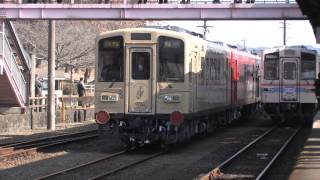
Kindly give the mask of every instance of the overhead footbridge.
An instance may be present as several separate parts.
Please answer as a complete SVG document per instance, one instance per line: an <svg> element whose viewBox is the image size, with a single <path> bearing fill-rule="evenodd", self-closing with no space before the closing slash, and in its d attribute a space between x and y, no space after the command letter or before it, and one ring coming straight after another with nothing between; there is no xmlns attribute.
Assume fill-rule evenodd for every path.
<svg viewBox="0 0 320 180"><path fill-rule="evenodd" d="M0 17L7 19L57 19L106 20L281 20L285 19L290 20L298 20L307 18L301 12L298 5L294 0L219 0L179 0L175 1L169 0L104 0L84 0L80 1L70 0L58 3L46 4L39 0L37 1L28 0L22 1L21 0L13 1L8 0L8 2L0 5Z"/></svg>

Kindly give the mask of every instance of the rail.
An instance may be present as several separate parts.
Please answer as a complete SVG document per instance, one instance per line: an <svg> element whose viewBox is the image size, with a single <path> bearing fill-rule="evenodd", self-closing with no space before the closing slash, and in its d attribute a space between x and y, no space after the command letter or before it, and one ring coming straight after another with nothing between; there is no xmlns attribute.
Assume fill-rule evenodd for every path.
<svg viewBox="0 0 320 180"><path fill-rule="evenodd" d="M249 149L252 151L253 148L259 143L263 143L262 140L263 138L267 139L269 135L271 137L275 137L279 138L280 137L276 136L270 134L276 132L275 130L279 128L275 126L264 133L252 141L247 145L238 151L229 158L221 163L217 166L211 171L201 178L200 180L212 179L219 178L224 179L223 174L221 170L222 169L226 170L230 164L242 155L247 152L249 152ZM258 173L254 175L256 180L260 180L266 173L270 168L275 161L288 145L297 134L300 130L302 128L299 128L294 130L289 135L279 139L277 139L277 143L282 143L280 148L275 150L275 152L269 151L265 149L264 153L273 155L272 159L270 160L269 158L265 159L264 163L264 167L256 170ZM245 158L247 158L249 162L255 161L257 159L249 157L248 155L244 155ZM238 160L243 166L245 163L242 158L242 161ZM250 173L248 172L243 172L243 174L253 174L252 170ZM270 147L270 143L268 146L265 146L269 144L264 144L264 147ZM252 154L254 154L254 156L259 156L255 153L250 152ZM276 148L281 145L277 145L279 146L275 146L272 150ZM234 165L235 167L239 167L239 164ZM267 142L272 142L269 138ZM250 175L250 179L254 178ZM259 150L256 152L260 152Z"/></svg>
<svg viewBox="0 0 320 180"><path fill-rule="evenodd" d="M5 65L8 67L8 73L9 79L13 79L14 83L13 81L14 90L16 94L17 95L21 97L23 102L21 102L19 103L23 106L26 102L26 96L27 84L21 71L16 61L16 59L12 49L11 50L10 44L4 32L0 32L0 39L1 43L0 44L4 46L1 46L1 53L3 58L4 64Z"/></svg>
<svg viewBox="0 0 320 180"><path fill-rule="evenodd" d="M95 131L89 131L86 133L78 133L73 135L75 136L67 135L61 136L58 138L50 138L46 141L41 141L30 142L30 144L25 144L25 145L0 148L0 165L12 160L12 159L23 158L27 157L29 155L34 155L40 150L46 149L58 146L58 145L69 144L73 142L76 142L89 139L96 138L98 137L98 133Z"/></svg>
<svg viewBox="0 0 320 180"><path fill-rule="evenodd" d="M51 178L58 176L62 174L65 174L69 172L74 171L78 169L86 167L100 162L112 158L125 154L129 151L126 150L124 150L111 154L104 156L103 157L86 163L78 165L74 167L67 169L66 169L56 172L40 177L36 178L36 180L39 180Z"/></svg>
<svg viewBox="0 0 320 180"><path fill-rule="evenodd" d="M106 177L114 174L120 171L122 171L126 169L137 165L149 160L157 157L164 154L166 152L159 152L155 153L139 160L135 161L134 162L123 165L117 168L111 169L113 170L103 172L103 173L89 179L90 180L106 179Z"/></svg>

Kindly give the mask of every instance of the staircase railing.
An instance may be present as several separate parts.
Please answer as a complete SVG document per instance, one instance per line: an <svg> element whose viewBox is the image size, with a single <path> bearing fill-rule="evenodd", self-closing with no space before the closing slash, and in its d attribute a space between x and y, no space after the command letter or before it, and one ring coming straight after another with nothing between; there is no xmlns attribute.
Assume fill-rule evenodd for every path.
<svg viewBox="0 0 320 180"><path fill-rule="evenodd" d="M17 46L17 51L20 51L22 56L23 56L22 59L26 65L29 70L31 69L31 58L27 52L25 50L20 40L17 35L18 35L14 26L12 22L10 21L6 21L9 29L12 33L13 40L16 42Z"/></svg>
<svg viewBox="0 0 320 180"><path fill-rule="evenodd" d="M7 72L8 78L13 80L12 84L16 95L19 96L18 99L21 106L24 106L26 102L26 97L27 84L21 71L18 65L12 49L11 50L10 44L6 36L3 32L0 32L1 48L1 53L3 58L2 58L4 62L4 66L7 67L9 72Z"/></svg>

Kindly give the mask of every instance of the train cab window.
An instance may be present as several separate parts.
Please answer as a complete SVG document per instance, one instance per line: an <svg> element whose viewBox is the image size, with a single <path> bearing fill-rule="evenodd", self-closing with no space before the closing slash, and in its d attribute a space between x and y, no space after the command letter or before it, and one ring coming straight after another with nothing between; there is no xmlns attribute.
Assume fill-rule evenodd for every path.
<svg viewBox="0 0 320 180"><path fill-rule="evenodd" d="M287 80L295 80L296 78L296 63L290 62L284 62L283 73L283 78Z"/></svg>
<svg viewBox="0 0 320 180"><path fill-rule="evenodd" d="M301 80L314 80L316 78L316 74L315 70L316 68L315 61L313 60L302 60L301 63Z"/></svg>
<svg viewBox="0 0 320 180"><path fill-rule="evenodd" d="M269 80L278 80L279 78L279 69L278 62L280 62L276 59L267 59L269 60L265 60L264 67L264 79Z"/></svg>
<svg viewBox="0 0 320 180"><path fill-rule="evenodd" d="M174 38L162 36L160 36L158 40L159 44L158 45L159 58L158 63L158 72L158 81L163 82L173 81L174 82L184 82L184 44L182 40Z"/></svg>
<svg viewBox="0 0 320 180"><path fill-rule="evenodd" d="M98 81L101 82L123 82L124 58L123 38L119 36L118 37L114 37L103 39L99 41L98 64Z"/></svg>
<svg viewBox="0 0 320 180"><path fill-rule="evenodd" d="M149 52L133 52L132 55L132 79L139 80L148 80L150 77L150 56Z"/></svg>

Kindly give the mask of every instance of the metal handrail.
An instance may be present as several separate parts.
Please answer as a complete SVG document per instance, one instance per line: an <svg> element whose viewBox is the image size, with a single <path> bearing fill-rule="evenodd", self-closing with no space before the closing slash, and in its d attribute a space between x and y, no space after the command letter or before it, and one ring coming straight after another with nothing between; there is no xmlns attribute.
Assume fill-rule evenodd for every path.
<svg viewBox="0 0 320 180"><path fill-rule="evenodd" d="M14 81L15 85L21 96L24 104L26 101L26 84L27 84L21 71L20 70L13 52L11 48L8 40L6 36L1 32L0 35L5 38L2 41L4 46L2 47L4 48L3 57L4 62L6 63L10 72L8 75L11 76Z"/></svg>
<svg viewBox="0 0 320 180"><path fill-rule="evenodd" d="M17 36L18 33L17 33L15 28L12 22L10 21L8 21L9 28L11 29L14 35L13 35L15 40L16 40L18 47L21 51L23 58L25 61L28 68L31 69L31 59L29 55L25 50L20 40Z"/></svg>
<svg viewBox="0 0 320 180"><path fill-rule="evenodd" d="M73 0L73 3L72 2L72 0L63 0L62 4L95 4L101 3L114 4L133 4L138 3L139 0L107 0L109 1L103 0L90 0L92 1ZM296 4L296 1L294 0L255 0L254 4ZM190 0L190 4L201 4L218 3L213 0ZM26 0L12 0L11 2L7 2L5 3L26 4L32 4L24 1ZM168 4L176 4L181 2L183 0L168 0ZM220 0L219 4L220 3L234 3L234 0ZM158 3L159 0L147 0L147 4L156 3ZM246 0L242 0L242 3L245 4L246 2ZM46 3L44 2L38 1L40 2L38 3ZM51 3L55 3L57 2L53 2ZM187 2L187 0L184 1Z"/></svg>

